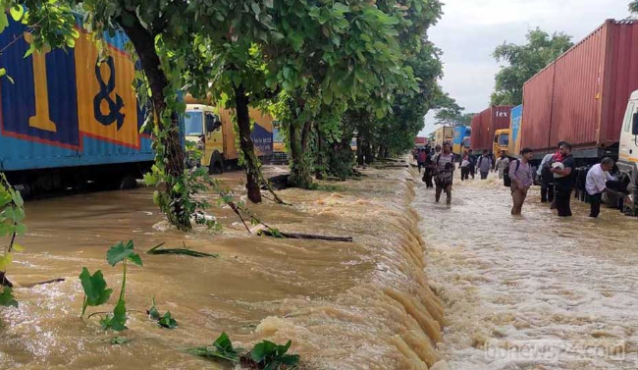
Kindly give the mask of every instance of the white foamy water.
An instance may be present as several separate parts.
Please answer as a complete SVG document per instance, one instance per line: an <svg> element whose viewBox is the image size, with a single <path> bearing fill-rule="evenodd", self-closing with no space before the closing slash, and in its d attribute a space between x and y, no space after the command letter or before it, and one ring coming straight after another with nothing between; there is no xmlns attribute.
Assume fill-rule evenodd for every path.
<svg viewBox="0 0 638 370"><path fill-rule="evenodd" d="M478 180L468 183L455 182L452 207L435 204L433 190L426 190L422 183L417 187L415 206L422 217L421 227L427 246L427 272L431 283L444 302L447 325L441 347L442 356L453 370L542 369L638 369L638 219L625 217L614 210L604 210L599 220L589 220L587 205L573 201L575 218L561 221L544 205L539 202L538 189L532 188L522 219L510 216L511 198L508 190L492 178L484 182Z"/></svg>

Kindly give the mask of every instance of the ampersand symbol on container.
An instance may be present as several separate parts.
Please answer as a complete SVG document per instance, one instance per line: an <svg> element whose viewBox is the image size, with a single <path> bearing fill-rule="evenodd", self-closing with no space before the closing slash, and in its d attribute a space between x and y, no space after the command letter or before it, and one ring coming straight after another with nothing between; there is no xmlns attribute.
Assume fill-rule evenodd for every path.
<svg viewBox="0 0 638 370"><path fill-rule="evenodd" d="M124 105L123 99L117 94L115 103L111 98L109 94L113 92L115 88L115 69L113 57L108 57L105 63L109 67L110 75L107 83L104 82L101 72L100 64L95 64L95 74L100 87L100 91L94 98L93 102L94 110L94 114L97 121L104 126L108 126L117 120L117 130L120 130L124 123L125 114L120 112ZM102 100L107 102L109 113L105 116L100 108Z"/></svg>

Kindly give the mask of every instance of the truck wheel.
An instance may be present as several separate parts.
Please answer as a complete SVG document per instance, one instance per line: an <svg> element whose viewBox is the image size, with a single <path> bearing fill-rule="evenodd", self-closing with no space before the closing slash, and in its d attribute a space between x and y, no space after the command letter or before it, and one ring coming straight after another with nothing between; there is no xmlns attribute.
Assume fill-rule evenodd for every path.
<svg viewBox="0 0 638 370"><path fill-rule="evenodd" d="M627 188L627 193L628 193L625 197L623 201L623 212L630 216L638 217L638 178L637 180L638 175L634 175L634 179L630 183Z"/></svg>
<svg viewBox="0 0 638 370"><path fill-rule="evenodd" d="M120 183L118 187L121 190L126 190L133 189L137 187L137 181L134 176L130 175L126 175L121 178Z"/></svg>
<svg viewBox="0 0 638 370"><path fill-rule="evenodd" d="M224 165L223 158L219 152L216 152L212 154L211 159L209 166L209 174L223 174L224 172Z"/></svg>

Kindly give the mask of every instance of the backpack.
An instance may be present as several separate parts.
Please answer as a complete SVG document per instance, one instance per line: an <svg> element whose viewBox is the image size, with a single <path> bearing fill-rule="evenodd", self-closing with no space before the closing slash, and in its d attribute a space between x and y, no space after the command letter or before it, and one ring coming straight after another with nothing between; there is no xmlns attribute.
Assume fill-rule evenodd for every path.
<svg viewBox="0 0 638 370"><path fill-rule="evenodd" d="M509 170L508 168L505 172L504 170L504 186L507 187L511 187L511 183L512 183L511 179L509 175ZM515 172L517 172L518 171L520 167L520 163L521 163L519 159L516 159L516 168Z"/></svg>

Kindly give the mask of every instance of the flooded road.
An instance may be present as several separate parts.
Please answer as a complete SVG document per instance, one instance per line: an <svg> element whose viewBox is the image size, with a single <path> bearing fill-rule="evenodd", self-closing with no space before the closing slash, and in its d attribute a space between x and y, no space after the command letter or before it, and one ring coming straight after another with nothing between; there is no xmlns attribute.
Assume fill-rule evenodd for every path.
<svg viewBox="0 0 638 370"><path fill-rule="evenodd" d="M431 292L424 270L424 244L418 229L418 218L411 205L414 199L414 180L407 170L383 171L367 169L364 180L323 184L323 190L307 191L292 189L281 191L279 195L293 206L266 204L250 207L267 223L283 231L354 237L354 243L273 239L248 235L229 209L213 210L225 227L220 236L199 230L186 234L163 227L162 218L151 199L151 189L85 194L26 203L28 234L18 240L27 250L16 254L7 276L18 286L14 291L20 307L0 309L0 317L5 324L0 330L0 369L225 369L220 365L185 354L188 347L210 345L223 330L241 347L247 348L264 338L281 343L293 340L291 352L301 354L303 369L428 369L440 359L435 342L440 341L443 312L439 299ZM120 334L130 340L126 345L111 345L109 341L117 334L101 331L98 317L80 320L83 296L78 276L85 265L92 273L100 268L114 293L108 306L90 308L88 312L111 311L121 283L121 266L111 267L105 261L105 253L112 244L133 239L145 266L129 266L126 297L129 313L128 330ZM219 258L193 258L185 256L148 255L143 252L164 241L167 247L187 247L198 251L221 254ZM161 329L144 314L154 296L160 311L170 310L180 325L176 330ZM241 173L225 175L225 180L241 195ZM66 278L62 283L30 287L33 283L54 278Z"/></svg>
<svg viewBox="0 0 638 370"><path fill-rule="evenodd" d="M605 209L598 220L588 219L588 205L573 201L575 218L566 220L558 219L545 205L541 205L537 188L533 188L520 219L510 216L511 198L508 190L492 176L488 181L455 182L452 207L435 204L433 191L418 185L415 206L423 218L421 225L427 245L427 273L433 286L444 302L447 323L441 353L452 370L543 369L638 369L638 219L625 217L616 210Z"/></svg>

